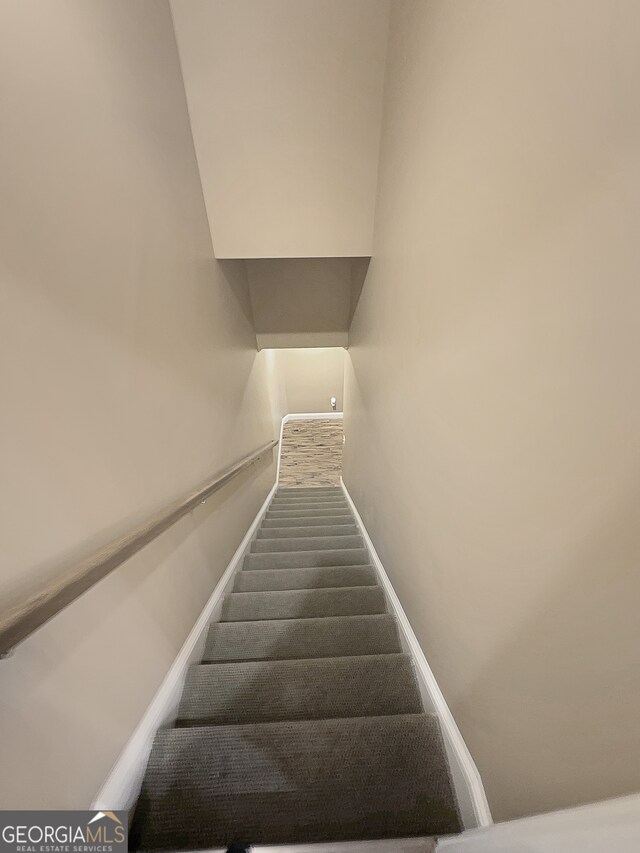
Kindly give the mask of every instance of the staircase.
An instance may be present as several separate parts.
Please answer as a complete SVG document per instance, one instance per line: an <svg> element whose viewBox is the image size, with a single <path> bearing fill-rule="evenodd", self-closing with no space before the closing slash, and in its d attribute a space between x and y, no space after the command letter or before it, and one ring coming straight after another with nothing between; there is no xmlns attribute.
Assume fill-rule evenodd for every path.
<svg viewBox="0 0 640 853"><path fill-rule="evenodd" d="M211 625L202 662L189 670L175 726L157 733L131 830L132 847L143 850L188 850L250 844L326 842L457 833L461 825L437 718L424 712L410 658L402 652L394 618L386 612L385 598L341 488L280 488L273 499L230 593L225 598L220 622Z"/></svg>

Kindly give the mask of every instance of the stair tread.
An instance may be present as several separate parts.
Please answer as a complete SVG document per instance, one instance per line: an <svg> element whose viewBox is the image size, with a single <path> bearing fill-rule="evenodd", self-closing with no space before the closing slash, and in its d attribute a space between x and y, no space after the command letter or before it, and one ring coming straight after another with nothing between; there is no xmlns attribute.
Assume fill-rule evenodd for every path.
<svg viewBox="0 0 640 853"><path fill-rule="evenodd" d="M257 534L257 539L273 539L303 537L320 537L335 536L358 535L358 529L355 523L345 524L321 525L281 527L262 526Z"/></svg>
<svg viewBox="0 0 640 853"><path fill-rule="evenodd" d="M316 719L421 713L422 706L415 676L409 656L402 654L387 654L322 658L313 660L287 660L198 665L191 668L188 674L178 714L179 725L229 724L309 719Z"/></svg>
<svg viewBox="0 0 640 853"><path fill-rule="evenodd" d="M374 567L370 566L338 566L279 569L242 570L236 574L233 591L237 592L303 589L312 589L325 587L356 586L370 586L376 584L377 579Z"/></svg>
<svg viewBox="0 0 640 853"><path fill-rule="evenodd" d="M307 489L301 488L284 490L279 488L271 499L284 499L291 500L308 498L313 499L327 499L338 498L344 500L346 496L343 490L339 487L317 487L319 488Z"/></svg>
<svg viewBox="0 0 640 853"><path fill-rule="evenodd" d="M298 536L272 539L264 538L255 539L251 542L250 553L276 553L292 551L308 551L333 550L337 548L346 549L362 548L364 544L363 538L359 534L352 535L312 536L302 537Z"/></svg>
<svg viewBox="0 0 640 853"><path fill-rule="evenodd" d="M265 517L261 526L260 531L287 528L287 527L294 528L309 526L356 526L352 515L346 515L328 516L288 516L272 518Z"/></svg>
<svg viewBox="0 0 640 853"><path fill-rule="evenodd" d="M320 501L325 500L329 501L334 500L346 501L346 497L342 490L336 491L321 492L314 490L314 493L298 493L278 492L272 497L272 501Z"/></svg>
<svg viewBox="0 0 640 853"><path fill-rule="evenodd" d="M317 517L322 515L354 517L351 511L347 506L343 507L319 507L303 509L300 508L268 509L265 518L307 517Z"/></svg>
<svg viewBox="0 0 640 853"><path fill-rule="evenodd" d="M243 562L243 567L249 569L258 569L318 567L336 565L362 565L369 564L369 555L366 548L350 548L346 549L328 549L278 552L266 553L251 553L246 555Z"/></svg>
<svg viewBox="0 0 640 853"><path fill-rule="evenodd" d="M367 558L367 562L351 563L340 563L332 565L310 566L288 566L271 569L259 568L252 569L245 566L240 570L239 574L247 572L256 574L263 572L278 572L317 569L327 569L346 570L354 568L370 568L372 565Z"/></svg>
<svg viewBox="0 0 640 853"><path fill-rule="evenodd" d="M323 502L319 501L315 502L274 502L269 505L269 511L301 511L326 510L331 509L345 511L350 510L346 502Z"/></svg>
<svg viewBox="0 0 640 853"><path fill-rule="evenodd" d="M319 487L279 487L276 492L277 496L290 496L313 495L335 494L343 496L344 492L340 486L323 486Z"/></svg>
<svg viewBox="0 0 640 853"><path fill-rule="evenodd" d="M346 497L342 490L325 492L317 490L311 492L285 492L279 491L272 497L272 501L306 501L337 500L345 501Z"/></svg>
<svg viewBox="0 0 640 853"><path fill-rule="evenodd" d="M257 660L262 659L309 659L349 655L401 652L396 620L389 613L350 616L318 617L279 620L220 622L210 625L203 661Z"/></svg>
<svg viewBox="0 0 640 853"><path fill-rule="evenodd" d="M447 765L442 738L436 718L425 714L181 728L160 731L155 739L132 828L133 848L148 850L204 849L240 840L255 844L329 841L446 834L459 831L461 827Z"/></svg>
<svg viewBox="0 0 640 853"><path fill-rule="evenodd" d="M278 619L343 615L357 615L369 613L381 613L385 611L385 600L383 590L378 585L348 587L247 592L232 592L225 596L222 608L221 621L241 621L267 619Z"/></svg>
<svg viewBox="0 0 640 853"><path fill-rule="evenodd" d="M320 495L301 495L297 496L277 495L273 497L271 503L320 503L325 502L329 503L334 502L347 503L346 499L344 495L336 494L324 494Z"/></svg>

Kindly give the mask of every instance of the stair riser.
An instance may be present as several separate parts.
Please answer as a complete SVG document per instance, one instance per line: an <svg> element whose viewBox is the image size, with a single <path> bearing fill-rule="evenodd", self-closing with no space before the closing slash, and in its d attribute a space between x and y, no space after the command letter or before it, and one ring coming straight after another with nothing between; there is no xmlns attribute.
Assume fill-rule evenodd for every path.
<svg viewBox="0 0 640 853"><path fill-rule="evenodd" d="M401 647L396 622L389 614L347 617L323 618L274 621L216 623L209 629L203 661L232 661L274 659L311 659L352 655L369 655L401 652Z"/></svg>
<svg viewBox="0 0 640 853"><path fill-rule="evenodd" d="M351 511L347 508L332 508L326 509L322 509L300 510L301 509L289 510L268 510L265 516L266 519L291 518L318 517L324 516L353 518Z"/></svg>
<svg viewBox="0 0 640 853"><path fill-rule="evenodd" d="M285 495L277 494L273 496L272 500L277 501L344 501L346 498L343 492L325 492L320 495Z"/></svg>
<svg viewBox="0 0 640 853"><path fill-rule="evenodd" d="M422 709L418 688L409 657L402 655L374 656L267 662L194 666L189 672L178 714L178 725L210 725L241 724L295 720L327 719L421 713Z"/></svg>
<svg viewBox="0 0 640 853"><path fill-rule="evenodd" d="M264 527L259 530L257 534L257 539L304 538L315 537L348 536L358 535L358 529L354 523L350 525L341 525L297 527L284 527L278 528Z"/></svg>
<svg viewBox="0 0 640 853"><path fill-rule="evenodd" d="M385 613L385 601L383 591L378 587L356 587L352 588L284 591L280 592L233 593L224 597L221 621L242 621L302 618Z"/></svg>
<svg viewBox="0 0 640 853"><path fill-rule="evenodd" d="M243 568L250 570L288 568L297 568L348 565L368 565L370 561L367 549L351 548L353 549L345 549L310 551L298 551L263 554L252 553L245 556L243 563Z"/></svg>
<svg viewBox="0 0 640 853"><path fill-rule="evenodd" d="M361 549L364 545L362 537L358 535L351 535L347 536L331 536L264 539L256 539L251 542L250 553L279 553L293 551L313 551L343 549Z"/></svg>
<svg viewBox="0 0 640 853"><path fill-rule="evenodd" d="M249 571L243 570L237 573L234 585L234 592L243 592L277 590L308 589L360 586L374 586L377 581L375 570L371 567L326 567L317 569L313 568Z"/></svg>
<svg viewBox="0 0 640 853"><path fill-rule="evenodd" d="M341 490L333 491L310 494L290 494L278 492L273 497L273 499L286 500L316 500L339 499L346 499L345 493Z"/></svg>
<svg viewBox="0 0 640 853"><path fill-rule="evenodd" d="M344 491L339 487L318 487L316 488L279 488L274 497L291 498L311 496L312 497L318 497L335 496L344 497Z"/></svg>
<svg viewBox="0 0 640 853"><path fill-rule="evenodd" d="M262 523L260 530L263 531L274 529L290 527L292 528L296 527L329 526L337 527L354 526L352 516L346 514L341 516L323 516L272 518L265 518Z"/></svg>
<svg viewBox="0 0 640 853"><path fill-rule="evenodd" d="M344 502L336 502L338 501L312 503L304 502L297 503L289 502L274 502L269 505L269 511L295 511L304 510L327 509L332 509L340 511L344 511L349 509L348 505Z"/></svg>
<svg viewBox="0 0 640 853"><path fill-rule="evenodd" d="M333 501L345 501L346 499L345 495L341 492L339 493L326 493L319 495L298 495L294 496L277 494L273 496L272 501L292 502L310 502Z"/></svg>

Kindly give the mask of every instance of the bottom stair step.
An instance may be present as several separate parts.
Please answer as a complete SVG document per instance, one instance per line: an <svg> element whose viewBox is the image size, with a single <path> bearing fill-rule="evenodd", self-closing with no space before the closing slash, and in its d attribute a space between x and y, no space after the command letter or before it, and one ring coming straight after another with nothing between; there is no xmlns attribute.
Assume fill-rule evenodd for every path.
<svg viewBox="0 0 640 853"><path fill-rule="evenodd" d="M393 616L386 614L367 615L217 623L210 626L202 662L211 662L276 659L306 659L355 655L398 653L401 649L396 621Z"/></svg>
<svg viewBox="0 0 640 853"><path fill-rule="evenodd" d="M445 834L460 831L461 827L438 723L433 716L420 714L161 730L155 739L131 831L132 850L194 850L239 843L303 843Z"/></svg>

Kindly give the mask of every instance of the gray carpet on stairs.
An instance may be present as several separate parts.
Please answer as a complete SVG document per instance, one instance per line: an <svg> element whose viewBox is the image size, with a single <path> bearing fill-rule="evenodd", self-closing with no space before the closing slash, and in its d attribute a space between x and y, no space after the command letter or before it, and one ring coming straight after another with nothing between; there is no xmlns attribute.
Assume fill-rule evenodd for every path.
<svg viewBox="0 0 640 853"><path fill-rule="evenodd" d="M235 726L200 726L159 731L154 743L132 832L138 847L149 850L186 850L222 846L235 842L262 843L306 843L330 840L355 840L457 832L460 826L438 722L431 715L417 714L255 724Z"/></svg>
<svg viewBox="0 0 640 853"><path fill-rule="evenodd" d="M364 548L363 538L359 535L336 536L332 535L304 537L297 536L287 539L278 538L272 539L254 539L250 547L251 553L264 553L290 551L303 551L330 550L350 548Z"/></svg>
<svg viewBox="0 0 640 853"><path fill-rule="evenodd" d="M280 619L348 615L359 615L385 612L385 599L382 589L378 586L358 586L331 588L283 590L232 593L225 596L222 609L221 621L248 621L266 619Z"/></svg>
<svg viewBox="0 0 640 853"><path fill-rule="evenodd" d="M243 568L255 570L264 569L318 567L336 565L364 565L369 564L369 556L366 548L337 548L333 549L307 550L303 551L283 551L272 553L250 553L244 557Z"/></svg>
<svg viewBox="0 0 640 853"><path fill-rule="evenodd" d="M330 566L326 567L290 569L281 568L272 570L264 569L254 571L246 570L237 573L234 584L233 592L264 591L336 587L371 586L376 585L377 581L375 569L371 566Z"/></svg>
<svg viewBox="0 0 640 853"><path fill-rule="evenodd" d="M402 651L395 619L386 612L385 596L341 488L279 489L222 605L221 620L210 626L202 662L189 669L175 727L157 732L130 834L132 849L178 851L242 844L296 844L444 834L460 831L461 825L438 720L424 713L411 660Z"/></svg>
<svg viewBox="0 0 640 853"><path fill-rule="evenodd" d="M345 498L333 497L331 498L274 498L269 508L272 509L313 509L330 506L348 506L347 502Z"/></svg>
<svg viewBox="0 0 640 853"><path fill-rule="evenodd" d="M272 504L269 510L270 513L275 512L297 513L302 511L307 512L314 512L332 510L339 512L350 512L349 508L346 502L333 501L329 502L280 502Z"/></svg>
<svg viewBox="0 0 640 853"><path fill-rule="evenodd" d="M346 501L346 497L343 493L339 492L316 494L310 494L294 495L288 492L278 492L272 500L272 503L278 503L287 502L294 503L296 502L301 503L341 501Z"/></svg>
<svg viewBox="0 0 640 853"><path fill-rule="evenodd" d="M295 526L264 527L258 531L256 538L258 541L262 539L273 539L303 537L320 537L353 536L358 535L358 527L354 524L345 523L343 524L329 524L321 525L317 524L306 526L299 525Z"/></svg>
<svg viewBox="0 0 640 853"><path fill-rule="evenodd" d="M266 519L281 518L298 518L328 516L342 516L352 518L352 514L349 508L340 506L336 507L318 507L303 509L301 508L269 509L266 514Z"/></svg>
<svg viewBox="0 0 640 853"><path fill-rule="evenodd" d="M409 657L401 654L322 658L313 660L269 661L198 665L191 668L188 674L178 714L179 724L237 724L312 719L321 719L420 713L422 708L417 684Z"/></svg>
<svg viewBox="0 0 640 853"><path fill-rule="evenodd" d="M320 500L345 500L346 496L341 487L337 487L332 490L322 491L319 489L311 489L307 490L299 489L286 489L280 490L273 496L272 501L287 500L291 501Z"/></svg>
<svg viewBox="0 0 640 853"><path fill-rule="evenodd" d="M203 658L206 662L275 659L307 659L321 657L394 653L401 651L396 622L392 616L386 613L369 615L235 622L219 622L210 627Z"/></svg>
<svg viewBox="0 0 640 853"><path fill-rule="evenodd" d="M320 486L298 487L280 487L277 491L276 496L280 497L285 496L292 496L297 497L303 495L307 495L318 496L336 494L343 496L345 495L340 485L334 486Z"/></svg>
<svg viewBox="0 0 640 853"><path fill-rule="evenodd" d="M291 516L289 515L284 518L267 518L262 522L262 526L258 532L267 534L272 530L282 529L293 530L298 527L325 527L330 526L339 527L353 526L353 515L305 515Z"/></svg>

